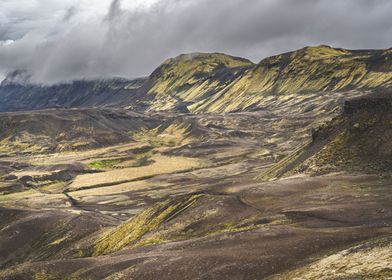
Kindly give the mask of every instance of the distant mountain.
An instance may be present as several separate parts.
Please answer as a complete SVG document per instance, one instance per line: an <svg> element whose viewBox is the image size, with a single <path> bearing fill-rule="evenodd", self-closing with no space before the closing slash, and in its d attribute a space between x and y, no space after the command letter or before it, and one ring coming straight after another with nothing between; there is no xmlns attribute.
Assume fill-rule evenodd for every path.
<svg viewBox="0 0 392 280"><path fill-rule="evenodd" d="M288 95L293 95L319 92L357 90L373 90L377 88L388 88L392 86L392 50L351 51L331 48L326 46L317 47L309 47L296 51L264 59L255 67L244 72L239 79L218 92L212 98L196 102L191 107L191 111L225 112L254 110L268 106L271 96L279 96L286 99Z"/></svg>
<svg viewBox="0 0 392 280"><path fill-rule="evenodd" d="M145 90L149 96L154 96L154 100L158 100L160 102L154 102L150 109L155 110L163 110L180 109L183 111L192 111L192 107L194 103L200 102L208 100L232 83L240 78L246 70L253 68L254 64L248 60L219 53L195 53L183 55L167 60L154 71L149 78L148 85Z"/></svg>
<svg viewBox="0 0 392 280"><path fill-rule="evenodd" d="M9 76L0 86L0 111L8 111L62 107L106 107L110 106L130 108L137 110L195 112L230 112L259 110L269 105L272 99L283 98L298 94L355 91L359 92L380 90L392 87L392 49L382 50L344 50L322 45L314 47L308 47L295 51L267 58L257 64L245 59L218 53L202 53L186 54L167 60L154 71L148 78L135 80L117 79L85 81L75 81L71 83L48 86L33 85L26 83L26 78L20 79L15 73ZM28 75L22 72L24 78Z"/></svg>
<svg viewBox="0 0 392 280"><path fill-rule="evenodd" d="M7 75L7 77L0 83L1 87L11 86L22 85L29 85L31 81L31 76L27 71L23 70L15 70Z"/></svg>
<svg viewBox="0 0 392 280"><path fill-rule="evenodd" d="M120 78L101 80L81 80L48 86L32 84L26 83L25 79L23 82L12 73L0 84L0 111L12 111L31 110L47 108L65 108L98 107L117 106L127 104L132 102L136 99L141 99L136 97L138 90L144 83L146 79L142 79L129 80Z"/></svg>
<svg viewBox="0 0 392 280"><path fill-rule="evenodd" d="M0 113L0 155L4 153L20 152L29 153L38 153L59 152L73 150L83 150L113 145L121 143L134 141L129 133L143 129L150 129L157 126L162 123L162 118L158 119L157 117L121 110L92 108L90 109L71 109L39 110L27 112Z"/></svg>
<svg viewBox="0 0 392 280"><path fill-rule="evenodd" d="M184 86L168 92L179 100L186 103L189 110L193 112L227 112L256 110L268 106L271 96L282 95L286 96L300 93L357 90L372 90L382 88L388 88L392 86L392 50L375 50L353 51L332 48L327 46L319 46L315 47L308 47L292 52L264 59L257 65L245 65L247 67L226 69L224 76L224 81L218 76L219 70L215 68L202 78L195 74L186 81L181 81ZM153 86L149 91L161 96L161 91L155 89L165 88L166 84L174 84L184 76L171 74L171 80L167 79ZM169 69L178 68L177 72L181 73L182 64L180 59ZM177 73L174 69L169 73Z"/></svg>

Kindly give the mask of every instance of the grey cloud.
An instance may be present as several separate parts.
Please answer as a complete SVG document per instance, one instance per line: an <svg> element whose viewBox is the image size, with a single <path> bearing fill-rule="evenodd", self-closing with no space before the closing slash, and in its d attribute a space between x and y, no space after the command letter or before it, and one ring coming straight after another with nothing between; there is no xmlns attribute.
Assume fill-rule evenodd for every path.
<svg viewBox="0 0 392 280"><path fill-rule="evenodd" d="M72 6L67 9L66 9L65 13L63 17L63 21L66 22L70 21L77 13L77 8L74 6Z"/></svg>
<svg viewBox="0 0 392 280"><path fill-rule="evenodd" d="M5 46L0 45L0 69L3 73L22 68L30 72L35 82L50 83L72 79L116 76L135 77L147 75L165 59L183 53L200 51L209 52L217 51L249 58L256 62L267 56L303 47L307 45L324 44L347 48L390 48L392 40L392 23L390 16L392 9L392 1L384 0L367 1L363 0L172 0L162 0L147 8L140 7L130 10L124 9L120 0L113 0L108 6L108 10L102 14L102 18L95 17L74 22L72 26L67 23L55 33L44 28L31 30L13 44Z"/></svg>
<svg viewBox="0 0 392 280"><path fill-rule="evenodd" d="M107 15L106 19L110 21L122 15L121 2L120 0L113 0L110 5L108 14Z"/></svg>

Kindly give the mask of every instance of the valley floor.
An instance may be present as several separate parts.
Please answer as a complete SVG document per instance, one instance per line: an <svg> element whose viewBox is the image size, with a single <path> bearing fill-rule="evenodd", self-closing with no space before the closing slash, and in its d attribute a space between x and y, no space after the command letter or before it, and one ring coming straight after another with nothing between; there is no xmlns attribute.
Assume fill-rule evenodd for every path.
<svg viewBox="0 0 392 280"><path fill-rule="evenodd" d="M266 182L256 179L262 172L299 147L310 138L309 131L313 124L311 115L302 114L283 117L261 112L224 115L184 115L180 117L163 114L148 117L148 125L139 123L124 136L109 145L90 147L78 151L54 150L50 141L43 143L35 139L33 134L29 136L35 143L34 147L51 152L2 152L0 162L0 279L228 279L293 279L392 279L392 178L388 175L373 175L340 173L311 177L303 175ZM86 129L82 142L87 141L91 130ZM60 111L53 113L56 119L64 117ZM107 128L124 130L111 125L107 122ZM81 119L85 120L84 111L80 110Z"/></svg>
<svg viewBox="0 0 392 280"><path fill-rule="evenodd" d="M355 175L335 175L309 178L294 178L265 183L233 184L229 187L221 187L219 191L205 190L189 195L179 195L137 215L136 221L132 219L120 225L120 221L90 210L72 211L64 209L60 210L2 209L2 222L1 238L2 260L8 261L8 268L1 272L2 279L29 279L32 274L38 279L225 279L229 274L231 279L250 279L270 277L277 279L389 279L392 275L391 265L392 261L391 247L392 221L392 179L375 176ZM9 266L18 259L24 260L23 264ZM9 217L13 217L13 222L9 223ZM125 240L124 246L117 246Z"/></svg>

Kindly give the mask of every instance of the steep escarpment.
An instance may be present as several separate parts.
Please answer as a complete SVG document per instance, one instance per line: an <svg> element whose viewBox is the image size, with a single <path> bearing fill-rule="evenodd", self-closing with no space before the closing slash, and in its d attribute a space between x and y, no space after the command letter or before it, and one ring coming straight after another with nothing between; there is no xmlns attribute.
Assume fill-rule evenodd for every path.
<svg viewBox="0 0 392 280"><path fill-rule="evenodd" d="M323 133L325 134L339 126L339 133L315 155L307 160L295 169L296 172L304 170L311 173L324 173L334 171L344 170L360 172L388 172L392 170L392 145L389 140L392 136L392 100L389 98L367 98L345 102L344 115L338 118L314 134L315 141L319 141Z"/></svg>
<svg viewBox="0 0 392 280"><path fill-rule="evenodd" d="M360 98L346 101L344 105L343 113L335 118L331 121L323 125L313 132L312 141L304 145L261 175L260 179L268 179L300 173L306 173L314 175L340 171L352 172L379 173L391 172L392 168L392 146L389 139L392 137L392 100L387 93L383 95Z"/></svg>

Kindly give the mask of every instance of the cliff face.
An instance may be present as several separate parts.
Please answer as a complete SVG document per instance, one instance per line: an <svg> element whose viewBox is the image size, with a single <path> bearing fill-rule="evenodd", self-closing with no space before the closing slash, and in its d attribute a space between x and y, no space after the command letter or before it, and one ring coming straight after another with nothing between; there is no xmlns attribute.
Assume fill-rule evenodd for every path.
<svg viewBox="0 0 392 280"><path fill-rule="evenodd" d="M392 136L392 100L389 98L363 98L350 101L346 101L344 109L344 114L321 130L327 130L333 127L339 127L339 133L317 154L303 163L297 170L305 169L312 173L323 173L340 170L373 172L387 172L392 170L392 144L390 140ZM319 141L316 137L315 142Z"/></svg>
<svg viewBox="0 0 392 280"><path fill-rule="evenodd" d="M369 96L369 97L360 98L346 101L344 107L342 114L336 117L313 132L311 142L305 145L284 159L269 170L261 175L260 179L268 179L285 176L293 175L299 173L307 173L313 175L324 174L334 172L342 172L383 173L392 171L392 144L390 140L392 136L392 99L388 97Z"/></svg>
<svg viewBox="0 0 392 280"><path fill-rule="evenodd" d="M52 86L29 85L25 80L28 75L24 72L24 83L20 83L19 75L10 77L11 82L4 81L0 89L0 111L8 111L60 107L75 107L114 106L127 107L138 110L196 112L231 112L260 110L272 104L295 96L297 99L306 98L306 94L327 95L331 92L356 91L361 92L392 88L392 50L369 50L353 51L322 46L310 47L264 59L257 65L245 59L218 53L199 53L183 55L167 60L154 71L148 78L135 80L117 79L94 81L76 81L71 83Z"/></svg>

